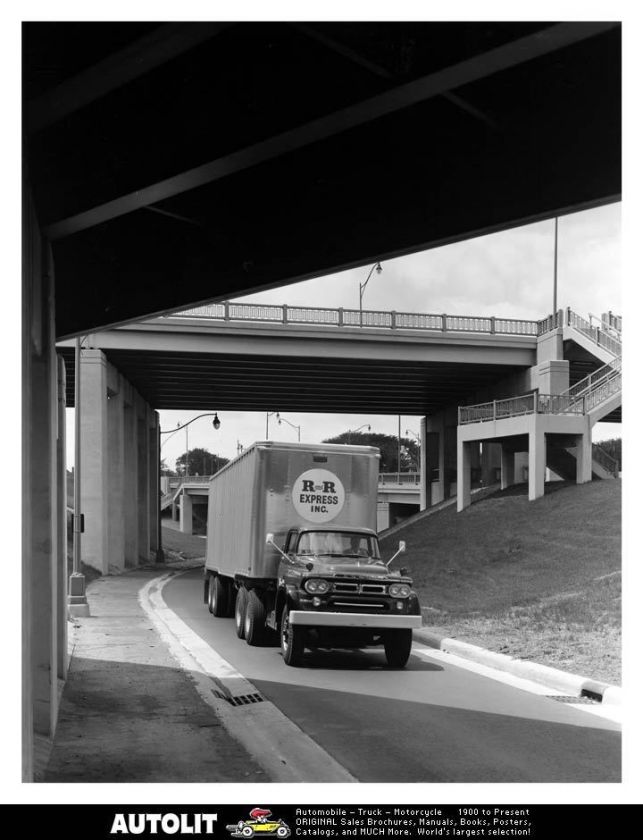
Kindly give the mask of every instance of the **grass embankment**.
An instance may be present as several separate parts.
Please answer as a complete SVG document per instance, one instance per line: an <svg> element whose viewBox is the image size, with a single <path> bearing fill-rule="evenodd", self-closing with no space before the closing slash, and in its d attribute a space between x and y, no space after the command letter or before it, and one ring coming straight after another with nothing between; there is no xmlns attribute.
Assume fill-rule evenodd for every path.
<svg viewBox="0 0 643 840"><path fill-rule="evenodd" d="M409 568L425 612L425 624L436 633L610 683L621 684L621 481L613 480L580 485L552 483L543 498L528 503L525 487L494 493L457 515L453 507L418 520L382 541L384 557L392 555L399 539L407 540L407 553L393 564Z"/></svg>

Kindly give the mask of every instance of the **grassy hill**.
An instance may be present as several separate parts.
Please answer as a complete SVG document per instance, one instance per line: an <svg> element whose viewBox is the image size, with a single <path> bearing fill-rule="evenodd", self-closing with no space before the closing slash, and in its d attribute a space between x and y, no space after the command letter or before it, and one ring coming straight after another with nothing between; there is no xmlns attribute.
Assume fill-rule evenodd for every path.
<svg viewBox="0 0 643 840"><path fill-rule="evenodd" d="M549 483L545 497L528 503L525 485L488 495L458 515L454 506L421 518L382 540L383 556L392 556L400 538L406 540L408 551L393 564L410 569L424 612L426 624L438 633L483 647L620 685L621 638L621 481L615 480L576 485L564 482Z"/></svg>

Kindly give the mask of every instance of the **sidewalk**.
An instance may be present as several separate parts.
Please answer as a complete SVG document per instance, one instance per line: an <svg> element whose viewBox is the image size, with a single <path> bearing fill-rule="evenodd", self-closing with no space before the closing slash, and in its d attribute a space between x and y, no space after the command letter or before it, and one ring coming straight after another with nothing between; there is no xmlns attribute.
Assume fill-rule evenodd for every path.
<svg viewBox="0 0 643 840"><path fill-rule="evenodd" d="M57 730L47 765L39 768L35 780L49 782L269 782L265 773L241 745L227 733L211 708L199 697L188 674L179 668L166 646L152 627L138 601L138 593L146 582L173 568L187 568L201 562L187 559L134 570L122 575L96 579L87 587L90 617L76 619L69 626L72 654L68 677L62 696Z"/></svg>

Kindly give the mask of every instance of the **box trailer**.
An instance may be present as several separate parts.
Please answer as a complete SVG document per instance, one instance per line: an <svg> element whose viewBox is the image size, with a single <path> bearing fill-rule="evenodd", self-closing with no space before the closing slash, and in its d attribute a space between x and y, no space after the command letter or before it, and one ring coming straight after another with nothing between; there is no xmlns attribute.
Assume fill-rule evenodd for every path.
<svg viewBox="0 0 643 840"><path fill-rule="evenodd" d="M204 599L214 617L234 617L237 635L251 645L264 644L278 637L286 664L301 665L305 649L384 645L389 665L404 666L410 653L413 628L421 625L419 602L409 577L380 559L376 522L379 452L375 447L258 442L232 461L211 479L209 489Z"/></svg>

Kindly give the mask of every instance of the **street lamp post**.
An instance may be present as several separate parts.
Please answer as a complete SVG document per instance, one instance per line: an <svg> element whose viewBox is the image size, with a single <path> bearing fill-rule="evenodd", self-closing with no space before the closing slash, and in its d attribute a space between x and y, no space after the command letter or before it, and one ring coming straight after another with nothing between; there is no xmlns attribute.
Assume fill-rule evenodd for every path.
<svg viewBox="0 0 643 840"><path fill-rule="evenodd" d="M300 436L301 430L301 426L296 425L292 423L278 414L277 413L278 419L278 423L281 424L284 422L286 423L294 429L296 429L298 434L298 442L302 441Z"/></svg>
<svg viewBox="0 0 643 840"><path fill-rule="evenodd" d="M370 433L371 429L371 425L369 424L363 424L363 425L359 427L356 429L349 429L347 432L348 436L348 442L351 443L351 435L358 432L362 429L366 428Z"/></svg>
<svg viewBox="0 0 643 840"><path fill-rule="evenodd" d="M360 316L359 318L360 328L363 324L363 319L362 302L364 291L372 275L373 271L377 271L379 275L383 270L379 262L378 262L372 266L365 282L359 284L359 308Z"/></svg>
<svg viewBox="0 0 643 840"><path fill-rule="evenodd" d="M189 451L188 446L188 436L187 427L197 420L207 416L213 417L212 425L216 431L221 427L221 423L216 412L207 412L193 418L182 426L179 422L176 429L163 431L158 432L161 435L168 434L171 436L184 428L186 429L186 454L185 473L184 478L187 478L188 472L188 455ZM168 439L162 443L167 442Z"/></svg>
<svg viewBox="0 0 643 840"><path fill-rule="evenodd" d="M278 411L275 411L271 412L266 412L266 440L268 440L269 428L269 418L274 415L276 415L278 420L279 418L279 413Z"/></svg>
<svg viewBox="0 0 643 840"><path fill-rule="evenodd" d="M168 434L171 436L184 428L186 429L186 461L184 481L187 479L188 463L188 438L187 427L197 420L207 416L213 417L212 425L216 431L222 426L217 413L207 412L193 418L185 424L181 425L178 423L176 429L163 431L159 429L159 442L161 435ZM161 544L161 531L160 527L161 515L161 499L159 494L159 505L158 509L159 531L157 557L162 561L164 557ZM159 447L159 467L160 465L160 452L162 447L162 443Z"/></svg>

